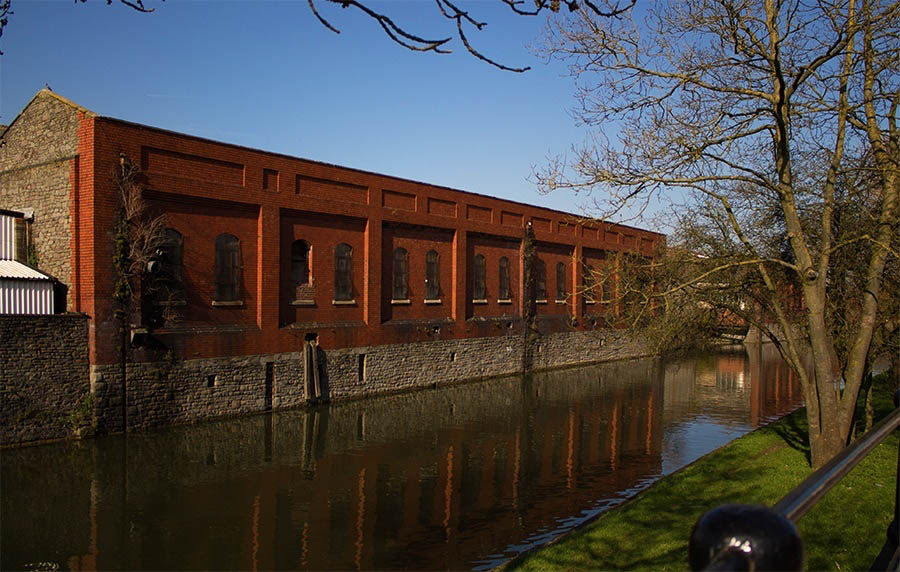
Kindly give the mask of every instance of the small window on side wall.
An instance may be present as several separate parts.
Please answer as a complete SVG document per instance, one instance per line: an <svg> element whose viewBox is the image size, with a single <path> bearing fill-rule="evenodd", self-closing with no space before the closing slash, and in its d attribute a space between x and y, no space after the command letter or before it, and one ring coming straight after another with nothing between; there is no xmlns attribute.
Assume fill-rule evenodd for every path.
<svg viewBox="0 0 900 572"><path fill-rule="evenodd" d="M544 262L540 258L535 258L534 265L535 293L536 300L546 300L546 267Z"/></svg>
<svg viewBox="0 0 900 572"><path fill-rule="evenodd" d="M393 280L392 297L393 300L408 300L408 253L403 247L398 247L393 250L392 271Z"/></svg>
<svg viewBox="0 0 900 572"><path fill-rule="evenodd" d="M483 255L479 254L474 257L473 264L473 300L486 300L486 270L485 259Z"/></svg>
<svg viewBox="0 0 900 572"><path fill-rule="evenodd" d="M426 255L425 293L425 300L436 300L440 298L439 254L434 250L429 250Z"/></svg>
<svg viewBox="0 0 900 572"><path fill-rule="evenodd" d="M509 261L506 256L500 258L499 263L499 287L498 298L501 300L510 300L510 284Z"/></svg>
<svg viewBox="0 0 900 572"><path fill-rule="evenodd" d="M159 250L160 254L160 273L156 281L159 289L157 299L161 302L184 300L183 285L183 238L180 232L172 228L164 228Z"/></svg>
<svg viewBox="0 0 900 572"><path fill-rule="evenodd" d="M242 268L240 242L238 238L231 234L220 234L215 241L215 302L236 302L240 300L241 273Z"/></svg>
<svg viewBox="0 0 900 572"><path fill-rule="evenodd" d="M353 301L352 255L352 250L351 246L345 243L340 243L335 247L334 262L334 301Z"/></svg>
<svg viewBox="0 0 900 572"><path fill-rule="evenodd" d="M558 262L556 268L556 279L557 283L556 294L556 299L560 301L567 299L566 276L566 267L564 262Z"/></svg>
<svg viewBox="0 0 900 572"><path fill-rule="evenodd" d="M596 281L594 273L594 269L592 265L586 264L584 267L584 278L583 276L584 283L585 299L586 303L594 304L595 300L595 291Z"/></svg>
<svg viewBox="0 0 900 572"><path fill-rule="evenodd" d="M292 243L291 250L291 276L294 287L306 285L310 285L310 267L309 263L311 246L304 240L297 240Z"/></svg>

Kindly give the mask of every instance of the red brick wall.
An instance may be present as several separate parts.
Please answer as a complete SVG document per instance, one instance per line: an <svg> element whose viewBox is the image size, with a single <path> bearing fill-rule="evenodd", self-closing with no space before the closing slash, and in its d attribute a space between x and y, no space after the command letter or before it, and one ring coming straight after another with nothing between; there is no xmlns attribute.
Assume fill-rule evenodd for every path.
<svg viewBox="0 0 900 572"><path fill-rule="evenodd" d="M366 252L365 229L366 223L364 219L335 216L330 217L315 213L294 211L282 211L281 218L280 264L281 272L280 281L281 300L279 325L283 327L295 323L321 323L353 321L363 325L365 318L363 302L364 298L365 268L364 262ZM307 306L291 305L297 299L291 283L291 245L296 240L305 240L311 247L309 264L312 295L315 305ZM334 305L334 271L335 249L341 243L347 243L352 249L353 304Z"/></svg>
<svg viewBox="0 0 900 572"><path fill-rule="evenodd" d="M546 270L546 303L535 304L538 315L544 314L551 315L572 315L574 301L572 283L573 285L573 247L566 245L539 243L536 247L536 256L544 262ZM565 268L565 288L567 295L559 300L557 296L557 263L562 263ZM561 300L565 303L557 303Z"/></svg>
<svg viewBox="0 0 900 572"><path fill-rule="evenodd" d="M586 293L582 296L585 317L601 318L610 319L616 311L614 304L604 303L603 300L614 300L618 297L616 290L617 286L614 271L614 260L609 259L607 251L595 249L583 249L583 263L579 269L583 285L585 267L590 265L593 269L594 282L593 289L593 304Z"/></svg>
<svg viewBox="0 0 900 572"><path fill-rule="evenodd" d="M595 223L583 227L573 215L416 182L268 153L103 118L84 118L82 124L73 195L73 289L78 310L91 314L92 363L114 363L117 337L112 305L112 232L117 211L115 176L120 152L141 163L146 177L148 199L167 215L170 225L184 236L184 269L189 295L182 322L158 333L158 337L182 357L194 358L296 351L305 333L315 331L326 348L363 346L434 339L427 325L441 319L454 318L454 326L441 329L440 337L455 338L483 335L489 330L467 319L522 315L521 243L527 222L532 221L540 257L546 262L548 303L538 312L580 319L584 306L575 284L581 282L572 260L583 252L631 249L649 250L665 238L660 235L626 227ZM226 231L242 240L244 307L212 308L215 236ZM312 273L315 285L315 306L291 306L290 243L302 237L312 245ZM353 247L354 305L333 305L334 246L345 241ZM410 305L391 305L391 252L398 245L410 251ZM432 247L440 253L441 305L424 305L425 253ZM471 259L479 253L486 257L488 304L471 304ZM555 305L557 261L565 262L572 278L567 290L575 293L568 304ZM510 259L511 304L498 304L498 261L502 255ZM423 327L408 327L418 319Z"/></svg>
<svg viewBox="0 0 900 572"><path fill-rule="evenodd" d="M384 321L422 318L433 319L450 318L452 313L452 297L453 283L452 270L454 234L452 230L429 227L390 226L383 229L382 237L382 317ZM409 305L392 303L393 277L393 253L395 248L404 248L408 253L408 291ZM426 253L432 249L438 253L439 263L440 303L425 303L425 295Z"/></svg>
<svg viewBox="0 0 900 572"><path fill-rule="evenodd" d="M231 324L257 325L258 283L258 229L259 209L240 204L236 205L208 202L198 203L182 202L157 198L148 200L152 211L165 213L167 225L182 234L183 280L186 306L179 308L179 321L182 325ZM244 306L212 306L215 295L214 269L215 265L215 244L217 236L228 233L238 238L243 268L239 298Z"/></svg>
<svg viewBox="0 0 900 572"><path fill-rule="evenodd" d="M481 255L485 257L486 298L487 303L473 303L473 289L474 283L471 271L466 287L468 306L467 316L480 318L506 316L520 316L524 295L522 290L521 237L509 238L481 235L470 236L468 243L469 247L467 259L470 270L474 256ZM511 303L502 302L499 298L500 282L499 262L502 257L509 259L510 291Z"/></svg>

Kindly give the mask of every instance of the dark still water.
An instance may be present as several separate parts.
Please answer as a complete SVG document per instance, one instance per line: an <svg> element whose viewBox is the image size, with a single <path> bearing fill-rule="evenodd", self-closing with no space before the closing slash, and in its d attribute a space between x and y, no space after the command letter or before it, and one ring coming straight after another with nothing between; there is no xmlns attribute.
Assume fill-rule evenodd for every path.
<svg viewBox="0 0 900 572"><path fill-rule="evenodd" d="M715 448L800 404L800 390L786 366L766 349L673 360L640 360L537 374L528 379L508 378L326 407L310 412L293 411L133 435L4 451L2 455L0 570L19 569L34 563L56 563L61 569L243 569L467 569L488 567L565 531Z"/></svg>

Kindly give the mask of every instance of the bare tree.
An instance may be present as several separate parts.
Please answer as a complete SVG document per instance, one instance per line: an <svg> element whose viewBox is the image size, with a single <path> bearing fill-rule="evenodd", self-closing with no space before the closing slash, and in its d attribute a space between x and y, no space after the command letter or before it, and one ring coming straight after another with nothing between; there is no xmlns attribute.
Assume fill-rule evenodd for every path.
<svg viewBox="0 0 900 572"><path fill-rule="evenodd" d="M455 36L470 54L478 59L505 71L524 72L529 70L531 66L517 67L507 66L484 54L473 46L465 30L482 31L489 23L476 15L472 9L462 9L463 2L452 2L448 0L435 0L435 9L455 30L454 35L444 36L437 38L425 38L411 28L397 24L385 11L373 8L376 3L365 0L308 0L309 7L322 24L335 33L341 32L323 17L317 6L321 4L337 4L343 8L352 7L359 10L379 24L387 36L393 41L410 50L443 54L451 53L450 45ZM557 13L563 8L571 12L581 9L588 11L596 17L611 18L624 14L635 4L636 0L623 0L614 4L603 6L594 0L495 0L510 10L513 15L532 17L548 12Z"/></svg>
<svg viewBox="0 0 900 572"><path fill-rule="evenodd" d="M129 308L140 293L141 278L147 275L150 262L155 258L164 242L165 217L161 215L153 216L149 211L143 197L142 174L138 166L123 154L120 158L119 172L116 180L120 207L120 214L116 229L114 261L117 277L114 295L117 301Z"/></svg>
<svg viewBox="0 0 900 572"><path fill-rule="evenodd" d="M390 40L409 50L442 54L451 54L453 40L457 39L469 53L478 59L502 70L521 73L529 70L530 66L514 67L503 64L477 49L471 42L468 34L472 31L481 32L489 23L477 15L478 5L474 9L463 9L466 1L434 0L435 14L451 28L450 34L434 38L426 38L412 26L397 22L395 17L391 18L390 10L380 9L378 0L307 0L310 9L319 22L334 33L341 34L340 29L332 23L334 19L325 17L319 7L325 5L336 5L340 7L357 9L379 25ZM617 17L625 13L635 4L637 0L625 0L606 6L595 0L494 0L510 10L513 16L535 17L547 12L559 13L561 8L570 11L584 9L599 17ZM139 12L148 13L155 9L144 4L144 0L105 0L108 5L117 2ZM0 36L1 38L11 12L11 0L0 0ZM83 3L88 0L74 0Z"/></svg>
<svg viewBox="0 0 900 572"><path fill-rule="evenodd" d="M535 176L546 192L561 187L591 192L602 215L613 216L636 202L640 207L661 198L668 202L679 229L667 258L680 266L679 272L655 283L645 299L659 308L671 308L689 296L758 324L797 373L805 392L813 465L819 467L847 443L858 395L885 307L884 272L897 255L898 215L898 137L900 8L896 2L869 0L764 0L680 0L656 3L625 18L600 18L585 8L553 22L547 49L571 64L581 102L577 117L597 133L591 144L575 149L573 159L559 158ZM863 225L842 220L852 211ZM803 366L811 355L811 371Z"/></svg>
<svg viewBox="0 0 900 572"><path fill-rule="evenodd" d="M147 286L148 267L164 245L166 220L164 215L153 216L148 210L143 195L142 174L138 166L123 154L115 177L120 210L112 238L114 242L113 259L115 278L113 297L116 304L115 316L119 324L122 428L127 431L127 362L132 326L142 321L139 312L141 298L147 294L141 290Z"/></svg>
<svg viewBox="0 0 900 572"><path fill-rule="evenodd" d="M12 7L12 0L0 0L0 38L2 38L5 29L9 22L9 16L13 14ZM149 8L144 5L144 0L117 0L118 3L128 7L138 12L149 13L154 11L154 8ZM105 0L107 5L113 4L114 0ZM85 3L88 0L75 0L75 2ZM3 51L0 51L0 55L2 55Z"/></svg>

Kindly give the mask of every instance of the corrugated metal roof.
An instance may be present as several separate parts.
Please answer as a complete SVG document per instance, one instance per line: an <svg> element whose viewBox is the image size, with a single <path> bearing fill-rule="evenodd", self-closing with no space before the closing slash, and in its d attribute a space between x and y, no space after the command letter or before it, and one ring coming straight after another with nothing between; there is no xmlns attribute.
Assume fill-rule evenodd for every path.
<svg viewBox="0 0 900 572"><path fill-rule="evenodd" d="M8 259L0 259L0 278L5 279L40 280L53 281L52 277L30 267L17 261Z"/></svg>

